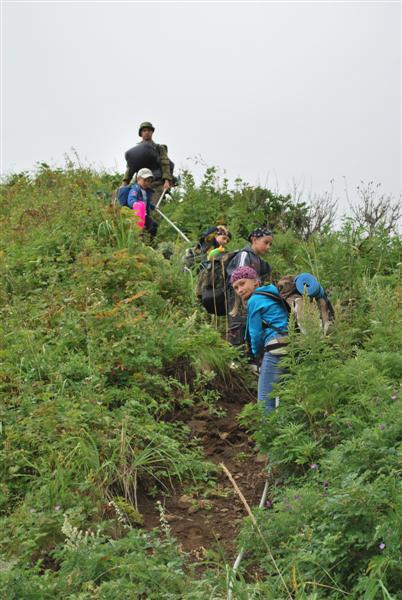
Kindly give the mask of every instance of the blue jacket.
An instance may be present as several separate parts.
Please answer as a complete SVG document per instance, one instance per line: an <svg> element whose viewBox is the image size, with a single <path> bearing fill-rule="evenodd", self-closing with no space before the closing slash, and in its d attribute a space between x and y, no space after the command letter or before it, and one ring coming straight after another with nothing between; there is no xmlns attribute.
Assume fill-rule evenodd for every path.
<svg viewBox="0 0 402 600"><path fill-rule="evenodd" d="M247 303L247 331L250 338L252 354L257 355L263 351L264 347L270 340L280 336L282 334L268 327L263 328L263 322L271 324L282 332L287 332L288 324L288 313L285 307L278 301L266 296L252 294ZM256 291L268 292L277 296L280 298L278 289L272 284L259 287Z"/></svg>
<svg viewBox="0 0 402 600"><path fill-rule="evenodd" d="M140 201L145 201L142 192L145 191L146 199L146 212L148 215L150 210L155 208L151 201L152 196L155 190L152 189L142 190L140 186L136 183L131 189L128 195L127 202L127 206L132 209L135 202Z"/></svg>

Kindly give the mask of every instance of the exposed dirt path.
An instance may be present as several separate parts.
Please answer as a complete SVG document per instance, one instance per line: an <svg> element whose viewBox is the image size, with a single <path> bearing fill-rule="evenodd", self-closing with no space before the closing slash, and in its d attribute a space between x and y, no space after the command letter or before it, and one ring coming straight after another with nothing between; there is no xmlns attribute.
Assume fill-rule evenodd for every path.
<svg viewBox="0 0 402 600"><path fill-rule="evenodd" d="M205 496L188 496L178 491L176 495L166 498L165 504L166 516L174 536L184 551L190 553L190 557L196 561L202 559L207 549L218 549L231 559L236 551L235 543L240 523L246 514L243 506L223 472L220 468L214 489ZM233 475L238 485L251 506L258 505L262 492L266 476L264 472L265 463L258 460L253 443L245 431L238 423L237 418L243 407L251 398L242 390L233 388L226 391L226 398L222 398L218 403L218 408L224 410L226 414L222 417L210 416L207 409L196 409L180 416L189 426L193 435L201 442L207 460L216 464L223 462ZM139 500L139 511L143 516L146 529L151 529L159 525L159 515L155 505L155 500L142 494Z"/></svg>

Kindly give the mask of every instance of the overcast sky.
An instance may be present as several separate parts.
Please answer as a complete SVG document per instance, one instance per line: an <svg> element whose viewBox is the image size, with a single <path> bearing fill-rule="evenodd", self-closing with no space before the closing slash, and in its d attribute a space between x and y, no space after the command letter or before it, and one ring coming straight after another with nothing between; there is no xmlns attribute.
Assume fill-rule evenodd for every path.
<svg viewBox="0 0 402 600"><path fill-rule="evenodd" d="M316 194L327 190L334 178L336 192L342 197L344 176L352 189L360 180L382 182L384 190L398 195L401 188L401 11L400 2L211 2L9 2L2 4L2 172L31 169L39 160L62 166L64 154L74 147L82 158L100 168L125 170L124 151L137 142L137 126L141 120L151 120L156 127L155 140L169 145L169 154L179 168L193 165L187 158L200 155L208 165L219 165L232 178L239 176L253 184L261 183L286 193L294 180Z"/></svg>

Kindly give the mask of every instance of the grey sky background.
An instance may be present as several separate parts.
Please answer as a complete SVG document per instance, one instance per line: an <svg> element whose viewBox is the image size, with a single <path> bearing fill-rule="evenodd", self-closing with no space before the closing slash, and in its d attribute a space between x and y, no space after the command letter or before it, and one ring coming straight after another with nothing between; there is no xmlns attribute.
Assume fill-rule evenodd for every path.
<svg viewBox="0 0 402 600"><path fill-rule="evenodd" d="M361 180L382 182L384 191L398 195L401 189L401 3L377 2L182 3L178 2L5 2L2 7L2 100L1 171L6 172L32 169L39 160L63 166L64 156L74 146L81 158L101 168L125 170L124 151L136 143L138 122L150 119L156 127L155 140L169 145L169 153L178 168L189 167L199 173L201 168L187 158L200 155L207 164L222 167L232 181L238 175L252 184L266 185L282 192L290 191L293 182L317 195L330 188L330 179L335 179L335 190L344 206L344 176L351 191Z"/></svg>

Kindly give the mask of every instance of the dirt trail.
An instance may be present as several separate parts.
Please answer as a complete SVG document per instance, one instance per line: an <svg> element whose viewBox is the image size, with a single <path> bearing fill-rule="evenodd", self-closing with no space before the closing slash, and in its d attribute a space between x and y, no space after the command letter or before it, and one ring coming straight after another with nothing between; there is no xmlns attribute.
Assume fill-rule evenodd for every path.
<svg viewBox="0 0 402 600"><path fill-rule="evenodd" d="M236 551L235 543L240 523L246 514L245 509L227 478L220 468L214 491L207 496L189 497L178 490L176 495L166 498L165 504L166 516L173 534L184 551L190 553L190 557L196 561L202 559L207 549L218 549L231 559ZM223 462L233 475L238 485L251 506L258 505L262 492L266 476L264 472L265 463L258 460L253 443L236 420L244 405L252 399L242 390L233 388L226 391L226 398L222 398L218 403L218 408L224 410L226 414L222 417L210 416L207 409L199 408L180 416L191 428L192 435L197 437L203 446L205 459L216 464ZM142 494L139 500L139 510L143 516L146 528L151 529L159 525L159 514L155 506L155 500Z"/></svg>

